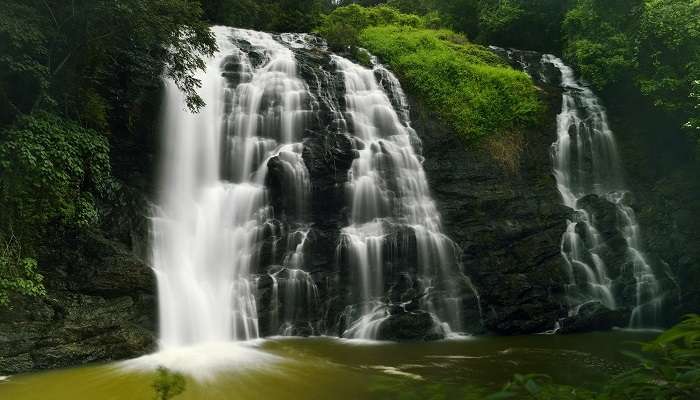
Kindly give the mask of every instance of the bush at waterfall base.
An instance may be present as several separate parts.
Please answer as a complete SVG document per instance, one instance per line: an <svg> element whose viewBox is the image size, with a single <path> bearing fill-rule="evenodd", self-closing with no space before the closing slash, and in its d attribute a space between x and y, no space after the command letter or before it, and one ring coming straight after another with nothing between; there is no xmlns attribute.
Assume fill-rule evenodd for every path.
<svg viewBox="0 0 700 400"><path fill-rule="evenodd" d="M628 399L641 400L683 400L700 398L700 315L689 315L680 323L663 333L653 341L641 344L643 355L632 353L624 353L637 361L637 366L612 378L610 382L601 389L594 391L552 383L550 378L544 375L533 374L527 375L516 375L513 381L506 385L502 391L487 398L491 400L511 398L515 399L562 400L624 400Z"/></svg>
<svg viewBox="0 0 700 400"><path fill-rule="evenodd" d="M158 367L156 371L156 375L153 381L152 386L154 390L156 400L169 400L183 393L186 388L186 381L183 375L179 373L171 371L164 367Z"/></svg>
<svg viewBox="0 0 700 400"><path fill-rule="evenodd" d="M515 70L504 64L499 57L484 47L469 43L465 37L448 30L436 30L394 25L365 28L360 35L360 44L387 63L399 76L407 89L417 95L434 110L459 134L467 141L493 135L505 134L521 130L537 121L542 108L533 82L526 74Z"/></svg>

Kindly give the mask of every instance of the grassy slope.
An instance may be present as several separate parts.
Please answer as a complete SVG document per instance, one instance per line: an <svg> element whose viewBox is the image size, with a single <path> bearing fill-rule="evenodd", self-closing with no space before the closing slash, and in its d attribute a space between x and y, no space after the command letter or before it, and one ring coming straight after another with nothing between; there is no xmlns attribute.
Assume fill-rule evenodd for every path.
<svg viewBox="0 0 700 400"><path fill-rule="evenodd" d="M528 76L507 66L494 54L482 46L471 44L462 36L447 30L436 30L394 25L367 27L360 34L360 44L379 57L397 73L408 90L419 96L433 109L459 134L468 141L494 135L500 135L519 131L535 122L542 109L534 85Z"/></svg>

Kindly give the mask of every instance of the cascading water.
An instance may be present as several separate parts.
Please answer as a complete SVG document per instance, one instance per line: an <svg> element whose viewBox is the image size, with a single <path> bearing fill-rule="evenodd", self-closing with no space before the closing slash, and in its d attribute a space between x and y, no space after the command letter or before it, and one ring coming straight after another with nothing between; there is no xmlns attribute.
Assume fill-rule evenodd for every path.
<svg viewBox="0 0 700 400"><path fill-rule="evenodd" d="M416 275L426 289L427 307L435 319L444 320L448 328L461 330L461 306L457 285L447 288L441 304L437 304L428 293L435 284L463 277L459 271L457 250L453 242L442 233L439 214L431 197L426 177L419 158L412 143L420 143L410 126L405 97L396 78L387 69L375 63L373 70L363 67L337 56L332 56L333 62L342 75L345 88L346 113L354 136L354 146L358 154L349 172L348 194L350 207L350 224L341 231L340 253L346 250L355 278L355 284L359 291L355 299L361 304L360 317L351 323L342 336L369 339L376 338L381 325L390 315L384 296L385 290L383 278L392 264L392 254L414 246L419 270ZM416 243L398 243L412 240ZM396 107L392 104L390 97L394 99Z"/></svg>
<svg viewBox="0 0 700 400"><path fill-rule="evenodd" d="M184 111L184 98L173 84L167 82L164 124L166 143L161 197L153 222L153 265L158 278L161 347L168 348L202 343L252 339L260 336L253 274L258 268L260 243L276 226L267 198L266 179L271 158L276 157L282 167L285 187L294 203L290 208L300 220L303 216L309 189L308 173L301 157L300 135L308 109L307 87L296 77L296 65L292 52L265 33L214 27L219 52L207 61L206 71L201 74L202 87L199 93L207 104L197 115ZM264 60L253 60L233 41L233 37L262 50Z"/></svg>
<svg viewBox="0 0 700 400"><path fill-rule="evenodd" d="M200 93L207 105L197 114L186 113L183 95L167 81L164 119L165 149L160 200L153 219L153 266L158 276L161 348L167 349L206 343L253 339L265 335L309 335L336 332L348 337L376 338L382 322L401 310L404 316L417 316L435 328L437 338L452 329L461 330L464 295L477 298L469 280L461 273L457 248L441 230L440 216L433 203L419 154L420 142L410 126L407 102L397 79L378 63L371 70L329 53L323 43L313 36L301 34L271 34L215 26L219 51L207 61ZM349 225L343 227L345 208L319 211L326 201L345 191ZM343 305L355 310L350 320L340 324ZM337 244L336 257L322 255Z"/></svg>
<svg viewBox="0 0 700 400"><path fill-rule="evenodd" d="M572 313L576 313L581 305L592 300L598 301L612 310L620 306L616 297L622 297L616 290L616 283L609 275L604 255L608 250L601 231L609 231L612 227L603 225L610 222L597 221L589 206L596 201L594 195L614 206L616 218L615 223L626 244L626 258L617 262L626 267L631 266L635 289L633 308L629 323L630 327L642 327L653 326L657 321L662 298L658 281L641 248L640 231L633 209L628 205L629 193L624 186L615 139L608 125L606 113L593 92L586 86L576 80L574 72L559 59L551 55L543 55L540 64L548 64L556 68L561 74L562 108L557 118L557 140L551 148L557 185L565 205L575 210L575 218L569 222L562 239L562 254L566 262L569 281L568 291ZM617 274L625 275L625 270Z"/></svg>

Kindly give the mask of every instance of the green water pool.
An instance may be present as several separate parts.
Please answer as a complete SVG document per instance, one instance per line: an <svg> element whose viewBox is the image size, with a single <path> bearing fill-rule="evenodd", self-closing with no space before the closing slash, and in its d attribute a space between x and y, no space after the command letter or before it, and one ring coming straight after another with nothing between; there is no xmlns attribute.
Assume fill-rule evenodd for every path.
<svg viewBox="0 0 700 400"><path fill-rule="evenodd" d="M186 354L178 359L165 359L164 364L171 362L194 374L188 378L186 391L174 399L196 399L280 399L477 399L498 389L516 373L541 373L550 375L556 383L595 387L626 367L630 360L619 351L638 349L634 342L652 339L655 334L647 332L614 331L610 332L562 336L544 335L509 337L481 337L426 343L377 343L345 341L331 338L284 338L261 341L245 351L244 356L227 359L224 353L214 354L215 366L208 372L207 355L199 357ZM61 400L154 399L154 393L151 387L154 374L146 368L132 368L129 363L111 363L5 377L0 383L0 400ZM136 365L158 364L157 358Z"/></svg>

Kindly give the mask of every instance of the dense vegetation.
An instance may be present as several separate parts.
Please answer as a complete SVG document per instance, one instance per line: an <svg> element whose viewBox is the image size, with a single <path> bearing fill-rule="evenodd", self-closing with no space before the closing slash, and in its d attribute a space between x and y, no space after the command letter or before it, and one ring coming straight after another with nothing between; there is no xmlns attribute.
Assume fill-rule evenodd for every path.
<svg viewBox="0 0 700 400"><path fill-rule="evenodd" d="M123 148L134 149L151 131L157 116L152 100L159 90L163 73L172 78L187 96L189 106L195 110L203 104L196 91L199 83L192 73L203 66L202 56L213 52L216 44L203 19L200 3L183 0L78 0L74 1L10 0L4 2L0 20L0 184L0 277L0 303L5 303L13 293L38 295L44 292L37 264L39 249L52 233L65 229L89 229L99 224L98 202L109 198L120 187L119 178L132 175L134 167L131 162L120 162Z"/></svg>
<svg viewBox="0 0 700 400"><path fill-rule="evenodd" d="M539 104L534 86L527 75L502 64L498 57L483 47L471 44L462 36L447 30L432 30L393 25L367 28L360 35L360 43L387 62L403 79L408 89L414 92L445 119L455 131L467 139L475 139L494 134L510 133L533 122L538 116Z"/></svg>

